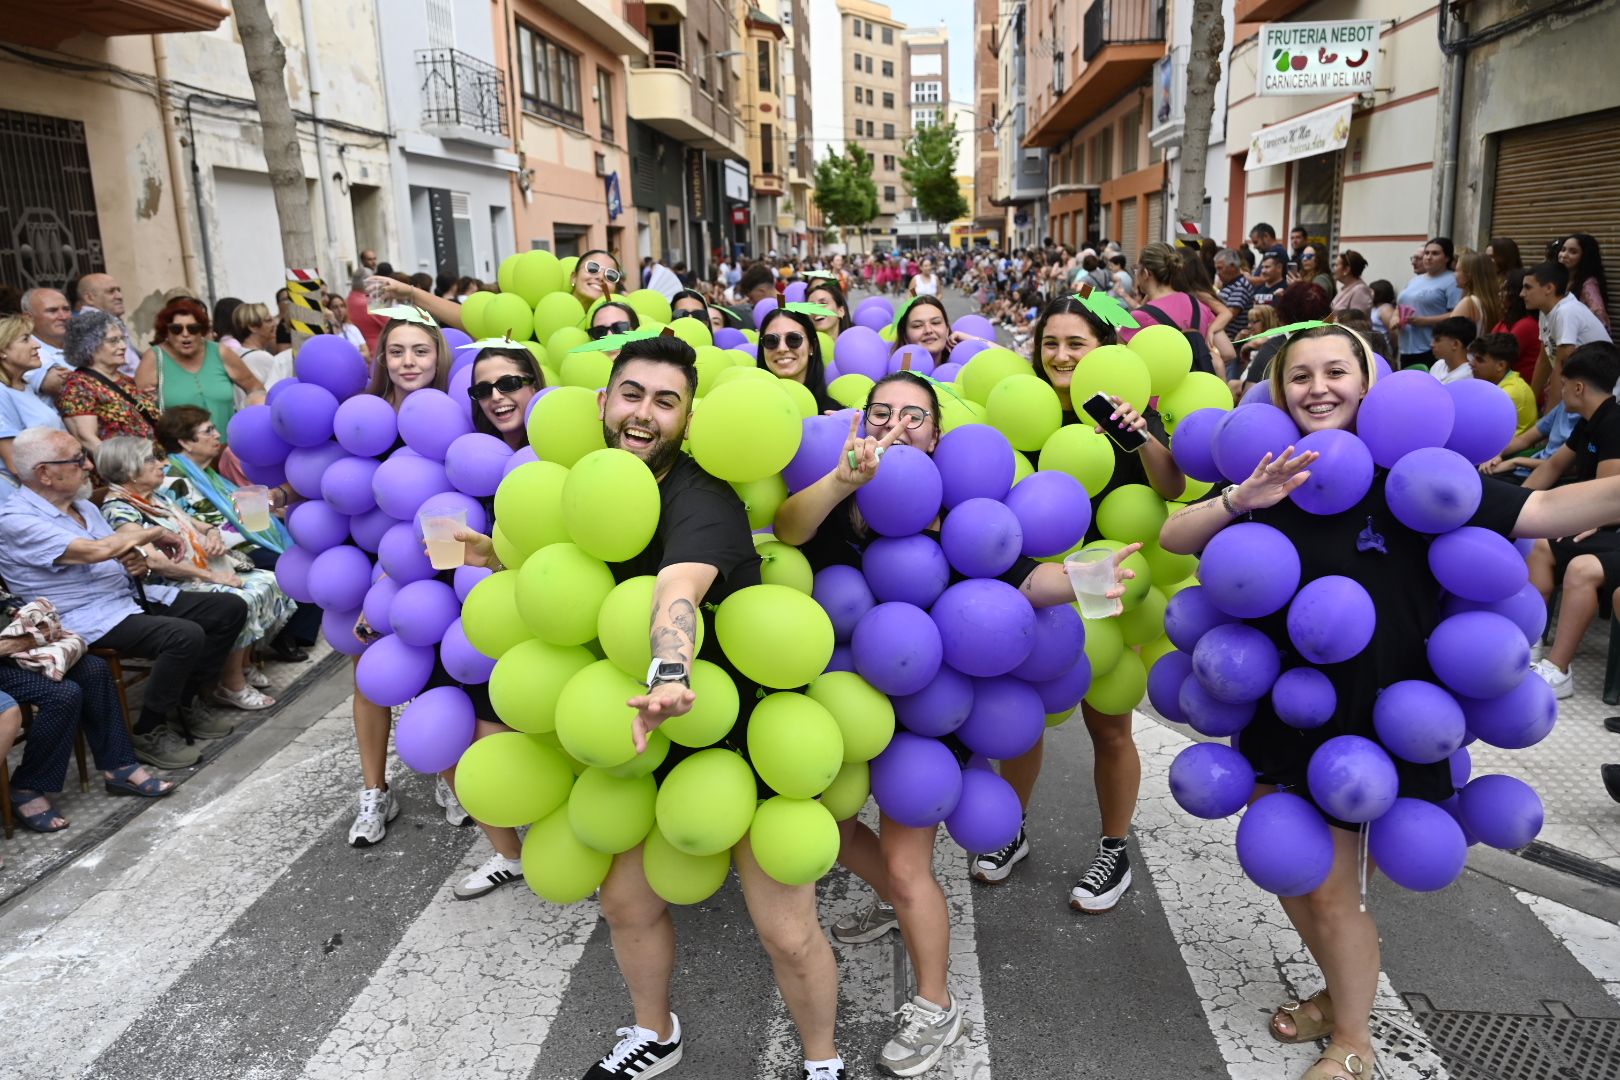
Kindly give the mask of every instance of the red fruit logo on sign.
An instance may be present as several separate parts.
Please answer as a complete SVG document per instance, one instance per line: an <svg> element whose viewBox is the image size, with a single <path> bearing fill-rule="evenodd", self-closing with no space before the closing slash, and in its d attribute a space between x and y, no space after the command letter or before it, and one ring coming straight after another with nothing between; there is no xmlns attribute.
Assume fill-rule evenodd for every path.
<svg viewBox="0 0 1620 1080"><path fill-rule="evenodd" d="M1366 62L1370 54L1364 49L1354 58L1346 57L1345 63L1352 68L1358 68Z"/></svg>

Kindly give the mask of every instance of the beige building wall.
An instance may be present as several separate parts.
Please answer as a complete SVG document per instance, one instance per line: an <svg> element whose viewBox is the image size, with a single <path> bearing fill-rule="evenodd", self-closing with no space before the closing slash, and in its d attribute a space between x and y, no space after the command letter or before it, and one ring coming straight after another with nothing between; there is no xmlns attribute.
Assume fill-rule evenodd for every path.
<svg viewBox="0 0 1620 1080"><path fill-rule="evenodd" d="M877 189L879 214L870 227L882 234L874 239L879 247L891 246L896 214L906 205L898 161L903 153L907 112L903 75L902 37L906 28L885 5L863 0L839 0L841 33L840 48L844 69L845 139L867 151L874 159L873 179Z"/></svg>

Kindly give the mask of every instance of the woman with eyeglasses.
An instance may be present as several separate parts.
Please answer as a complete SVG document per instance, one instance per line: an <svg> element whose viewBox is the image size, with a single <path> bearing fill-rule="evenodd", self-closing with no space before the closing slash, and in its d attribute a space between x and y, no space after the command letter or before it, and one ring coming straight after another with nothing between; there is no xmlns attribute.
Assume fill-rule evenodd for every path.
<svg viewBox="0 0 1620 1080"><path fill-rule="evenodd" d="M208 410L220 432L225 432L237 406L237 389L245 396L263 392L264 385L234 350L209 339L210 327L206 309L194 300L182 297L163 306L154 323L154 345L143 353L134 378L139 387L156 389L160 409L179 404L193 404Z"/></svg>
<svg viewBox="0 0 1620 1080"><path fill-rule="evenodd" d="M604 249L592 249L579 257L570 280L570 288L573 294L588 311L598 300L610 297L619 291L623 278L617 259Z"/></svg>
<svg viewBox="0 0 1620 1080"><path fill-rule="evenodd" d="M140 386L119 370L125 358L125 336L115 318L92 309L76 314L68 324L64 346L65 359L75 369L66 376L56 404L67 428L92 455L104 439L125 436L151 438L160 412L154 388Z"/></svg>
<svg viewBox="0 0 1620 1080"><path fill-rule="evenodd" d="M640 328L640 319L635 310L625 303L614 301L610 301L600 305L589 316L588 336L591 341L598 341L606 337L625 333ZM610 358L617 353L609 353Z"/></svg>
<svg viewBox="0 0 1620 1080"><path fill-rule="evenodd" d="M819 341L811 315L779 308L772 311L761 326L758 342L757 366L783 379L804 385L814 395L819 413L834 410L841 406L829 396L826 387L824 362Z"/></svg>
<svg viewBox="0 0 1620 1080"><path fill-rule="evenodd" d="M832 276L811 276L806 295L806 301L820 305L836 312L836 316L812 316L812 321L819 332L825 333L836 341L840 333L853 325L849 304L844 290ZM839 274L844 277L849 276L840 270Z"/></svg>

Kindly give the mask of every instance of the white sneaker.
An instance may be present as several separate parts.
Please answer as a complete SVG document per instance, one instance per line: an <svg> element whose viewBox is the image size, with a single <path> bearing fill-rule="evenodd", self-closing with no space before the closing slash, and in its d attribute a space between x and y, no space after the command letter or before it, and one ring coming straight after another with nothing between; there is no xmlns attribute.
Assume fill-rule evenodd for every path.
<svg viewBox="0 0 1620 1080"><path fill-rule="evenodd" d="M445 812L445 819L451 825L459 828L470 824L474 821L461 804L452 787L442 776L437 776L435 784L435 801Z"/></svg>
<svg viewBox="0 0 1620 1080"><path fill-rule="evenodd" d="M1547 647L1539 637L1531 644L1530 653L1530 661L1532 665L1538 664L1544 657Z"/></svg>
<svg viewBox="0 0 1620 1080"><path fill-rule="evenodd" d="M1542 678L1554 689L1556 699L1570 699L1574 693L1572 671L1562 671L1549 660L1543 658L1533 665L1532 672Z"/></svg>
<svg viewBox="0 0 1620 1080"><path fill-rule="evenodd" d="M372 788L361 791L359 810L348 834L348 841L351 847L369 847L381 841L386 836L386 825L394 820L400 812L400 802L395 799L391 789L383 788Z"/></svg>
<svg viewBox="0 0 1620 1080"><path fill-rule="evenodd" d="M916 996L895 1014L899 1022L898 1030L883 1048L879 1062L886 1071L898 1077L916 1076L931 1069L938 1061L947 1047L961 1037L965 1024L958 1001L952 996L950 1008L943 1009L921 996Z"/></svg>
<svg viewBox="0 0 1620 1080"><path fill-rule="evenodd" d="M471 900L487 894L502 886L522 878L522 859L508 859L496 852L484 863L466 877L454 887L453 893L455 900Z"/></svg>

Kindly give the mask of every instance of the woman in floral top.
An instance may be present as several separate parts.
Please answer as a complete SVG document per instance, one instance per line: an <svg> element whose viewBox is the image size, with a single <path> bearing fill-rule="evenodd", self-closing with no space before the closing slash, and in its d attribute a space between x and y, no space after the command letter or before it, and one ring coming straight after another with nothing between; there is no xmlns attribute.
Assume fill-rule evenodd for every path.
<svg viewBox="0 0 1620 1080"><path fill-rule="evenodd" d="M155 390L139 390L134 382L119 370L125 358L124 333L113 317L92 309L74 316L68 325L64 350L67 361L75 370L67 375L56 403L68 429L92 455L104 440L121 436L152 439L159 411Z"/></svg>

